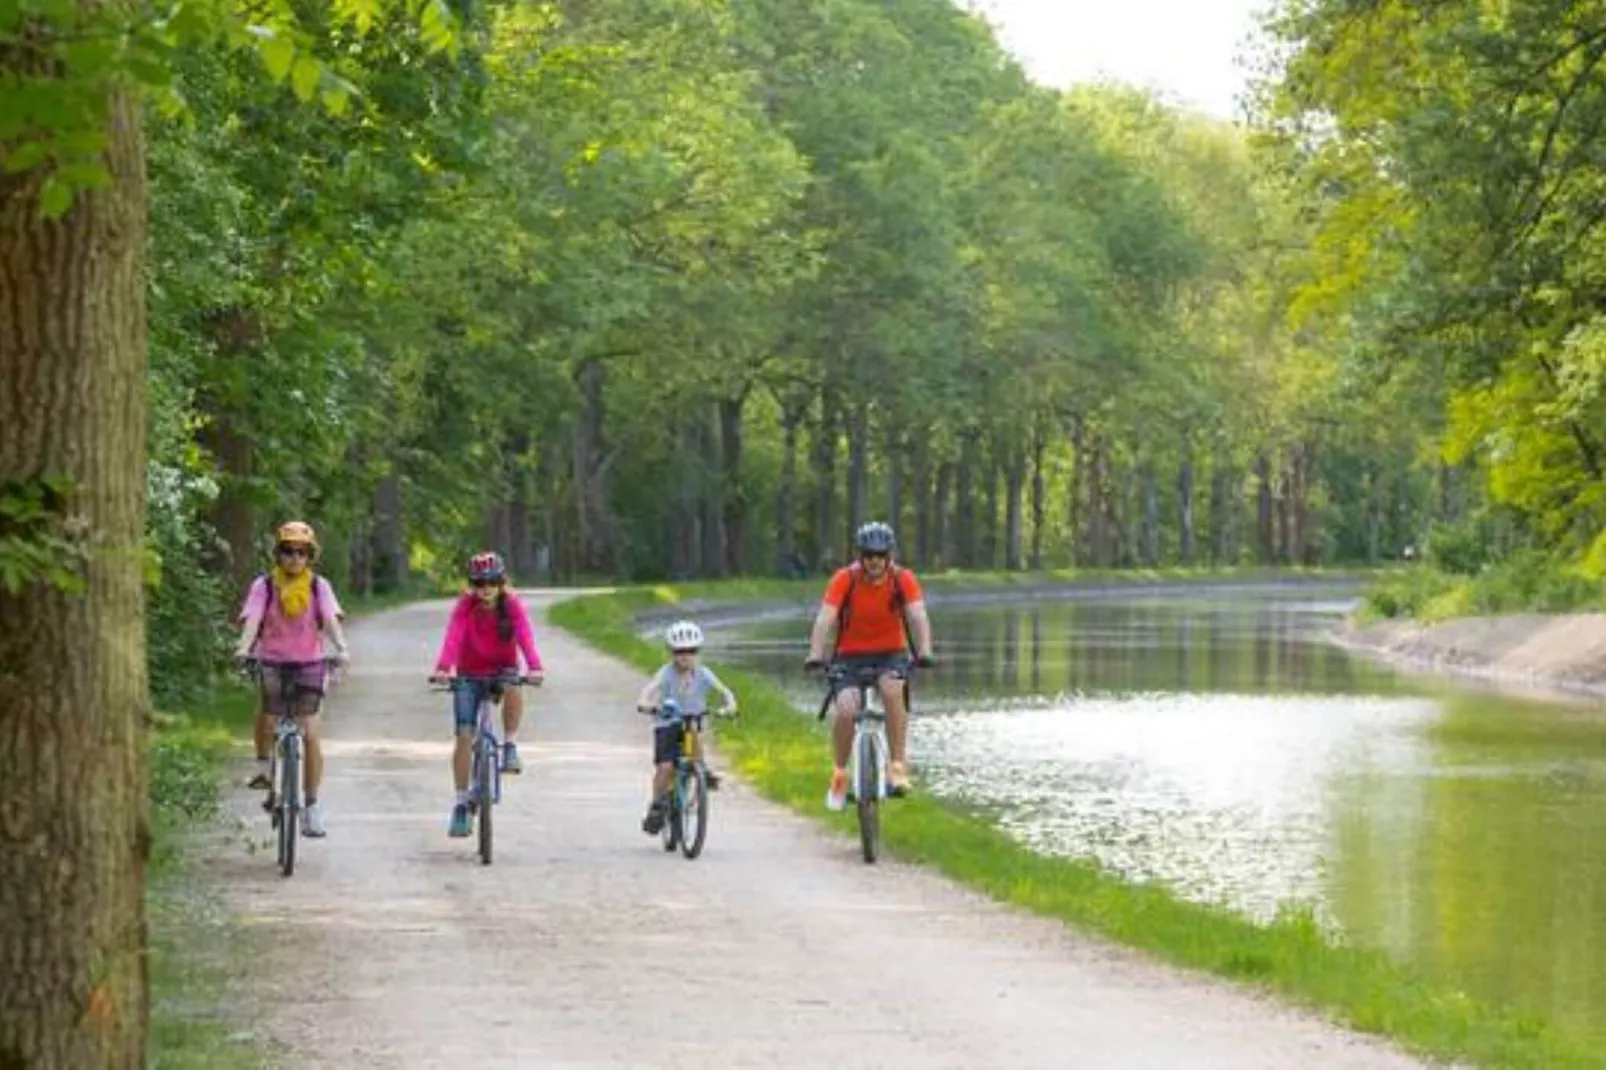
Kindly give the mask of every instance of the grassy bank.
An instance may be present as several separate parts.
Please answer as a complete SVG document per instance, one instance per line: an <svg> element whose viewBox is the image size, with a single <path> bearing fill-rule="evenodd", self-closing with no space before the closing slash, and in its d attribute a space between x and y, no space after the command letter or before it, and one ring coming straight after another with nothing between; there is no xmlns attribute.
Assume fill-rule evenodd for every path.
<svg viewBox="0 0 1606 1070"><path fill-rule="evenodd" d="M149 914L152 1015L148 1065L157 1070L246 1070L266 1065L264 1042L249 1032L250 1025L230 987L238 977L238 965L251 954L247 935L231 924L215 888L201 875L192 830L213 827L219 816L219 766L236 739L249 731L253 699L241 688L223 693L200 714L160 715L151 745L149 788L153 831L152 865L148 872L147 901Z"/></svg>
<svg viewBox="0 0 1606 1070"><path fill-rule="evenodd" d="M1426 564L1383 574L1368 592L1358 620L1362 623L1383 619L1409 619L1429 624L1461 617L1535 613L1548 614L1606 611L1606 583L1574 565L1557 562L1538 555L1525 554L1489 564L1472 574L1453 573Z"/></svg>
<svg viewBox="0 0 1606 1070"><path fill-rule="evenodd" d="M1036 855L985 822L919 793L894 805L882 830L886 847L894 856L928 865L992 896L1183 965L1261 988L1294 1002L1316 1008L1359 1030L1385 1035L1418 1052L1493 1067L1606 1067L1606 1054L1545 1022L1481 1002L1397 966L1380 953L1329 943L1309 916L1291 912L1272 924L1261 926L1227 911L1186 902L1159 887L1130 884L1087 863ZM761 793L841 830L847 851L854 821L850 813L832 814L820 807L827 748L823 727L794 709L776 687L759 676L721 667L720 672L742 697L743 718L720 729L721 756ZM663 586L574 599L555 607L551 621L646 671L662 662L660 649L638 638L633 624L639 614L671 608L684 600L753 596L749 585Z"/></svg>

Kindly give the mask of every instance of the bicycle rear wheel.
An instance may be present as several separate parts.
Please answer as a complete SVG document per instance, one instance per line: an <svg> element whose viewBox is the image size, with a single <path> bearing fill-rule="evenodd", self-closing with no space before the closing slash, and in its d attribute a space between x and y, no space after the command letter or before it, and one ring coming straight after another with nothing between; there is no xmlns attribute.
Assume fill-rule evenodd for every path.
<svg viewBox="0 0 1606 1070"><path fill-rule="evenodd" d="M476 740L476 786L478 797L477 820L479 853L483 864L488 866L492 861L493 830L492 819L494 804L493 788L495 773L495 757L492 744L482 736Z"/></svg>
<svg viewBox="0 0 1606 1070"><path fill-rule="evenodd" d="M300 766L299 739L293 736L283 742L284 753L280 765L280 777L277 812L278 836L278 863L284 878L293 875L296 855L296 846L299 829Z"/></svg>
<svg viewBox="0 0 1606 1070"><path fill-rule="evenodd" d="M681 851L687 860L695 859L700 854L706 839L708 816L708 799L706 775L702 767L694 764L683 776L681 795L682 818Z"/></svg>
<svg viewBox="0 0 1606 1070"><path fill-rule="evenodd" d="M866 863L875 863L879 852L879 840L878 781L880 756L876 738L872 733L866 732L860 735L858 746L857 781L854 785L863 857Z"/></svg>

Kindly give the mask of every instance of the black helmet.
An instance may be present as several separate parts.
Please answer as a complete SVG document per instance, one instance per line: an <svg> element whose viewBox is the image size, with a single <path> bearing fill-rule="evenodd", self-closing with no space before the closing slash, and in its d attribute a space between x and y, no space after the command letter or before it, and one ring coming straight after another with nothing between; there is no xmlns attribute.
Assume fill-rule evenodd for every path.
<svg viewBox="0 0 1606 1070"><path fill-rule="evenodd" d="M858 529L855 539L856 550L860 553L877 553L890 554L896 546L896 539L890 526L878 521L865 524Z"/></svg>

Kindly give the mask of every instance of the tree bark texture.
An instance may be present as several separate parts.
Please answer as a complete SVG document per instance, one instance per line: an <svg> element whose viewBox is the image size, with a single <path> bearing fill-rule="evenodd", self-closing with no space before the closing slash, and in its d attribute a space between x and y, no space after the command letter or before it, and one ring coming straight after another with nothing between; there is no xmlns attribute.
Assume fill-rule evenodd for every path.
<svg viewBox="0 0 1606 1070"><path fill-rule="evenodd" d="M745 399L745 395L720 400L719 408L721 472L720 476L723 513L724 569L728 575L741 575L744 570L748 508L741 477L743 445L742 418Z"/></svg>
<svg viewBox="0 0 1606 1070"><path fill-rule="evenodd" d="M15 594L0 593L0 734L0 1067L135 1070L143 1065L148 1012L143 887L147 850L144 736L148 718L141 570L146 488L146 328L143 260L148 224L139 104L118 88L106 96L109 186L81 196L59 221L38 218L39 173L0 177L0 483L62 476L74 487L64 501L50 503L62 531L85 549L84 592L73 595L34 581Z"/></svg>
<svg viewBox="0 0 1606 1070"><path fill-rule="evenodd" d="M1032 446L1031 523L1030 568L1039 572L1044 566L1043 548L1046 520L1046 475L1044 469L1047 438L1044 426L1039 422L1035 428Z"/></svg>
<svg viewBox="0 0 1606 1070"><path fill-rule="evenodd" d="M1185 568L1195 563L1196 550L1195 513L1194 491L1195 481L1194 463L1191 445L1185 433L1182 443L1182 457L1178 475L1179 561Z"/></svg>

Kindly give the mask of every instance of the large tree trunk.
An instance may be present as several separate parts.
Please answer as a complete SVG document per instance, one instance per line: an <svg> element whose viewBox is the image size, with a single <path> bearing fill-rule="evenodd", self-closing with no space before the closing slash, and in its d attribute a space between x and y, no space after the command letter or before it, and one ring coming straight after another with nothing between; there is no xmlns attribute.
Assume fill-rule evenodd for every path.
<svg viewBox="0 0 1606 1070"><path fill-rule="evenodd" d="M1143 498L1142 539L1142 557L1144 565L1149 568L1159 567L1160 559L1160 524L1157 479L1153 464L1146 461L1141 470L1141 490Z"/></svg>
<svg viewBox="0 0 1606 1070"><path fill-rule="evenodd" d="M742 415L746 392L734 398L722 399L719 404L721 471L720 477L723 507L724 568L728 575L741 575L744 570L746 533L748 509L741 478L743 440L742 435Z"/></svg>
<svg viewBox="0 0 1606 1070"><path fill-rule="evenodd" d="M200 397L202 407L207 411L206 421L196 432L196 442L212 457L218 476L218 494L208 511L208 519L218 537L218 543L205 562L208 569L227 577L233 587L242 589L259 569L260 562L255 551L258 525L255 502L248 485L254 473L255 448L252 434L236 427L224 403L212 401L203 390Z"/></svg>
<svg viewBox="0 0 1606 1070"><path fill-rule="evenodd" d="M952 514L949 504L949 500L954 481L954 464L950 461L944 461L939 464L937 472L933 508L933 543L935 548L936 564L943 568L950 568L955 559Z"/></svg>
<svg viewBox="0 0 1606 1070"><path fill-rule="evenodd" d="M1109 548L1109 523L1111 512L1107 500L1106 473L1106 453L1102 436L1095 433L1088 451L1090 455L1088 489L1088 532L1086 540L1089 550L1089 560L1098 568L1110 567L1111 559Z"/></svg>
<svg viewBox="0 0 1606 1070"><path fill-rule="evenodd" d="M815 562L822 570L831 568L842 562L844 549L836 527L836 489L835 475L837 455L837 394L827 385L822 389L820 417L812 448L814 473L817 480L815 519Z"/></svg>
<svg viewBox="0 0 1606 1070"><path fill-rule="evenodd" d="M1004 545L1004 567L1011 571L1019 571L1023 565L1023 501L1026 457L1021 450L1012 450L1005 471L1006 491L1006 511Z"/></svg>
<svg viewBox="0 0 1606 1070"><path fill-rule="evenodd" d="M933 552L933 515L932 474L930 468L930 449L927 435L917 434L913 449L913 476L915 487L915 564L923 569L929 567Z"/></svg>
<svg viewBox="0 0 1606 1070"><path fill-rule="evenodd" d="M886 437L887 508L886 521L894 530L903 546L907 535L902 526L903 490L903 447L897 424L893 420L893 426L888 429Z"/></svg>
<svg viewBox="0 0 1606 1070"><path fill-rule="evenodd" d="M1031 461L1032 469L1031 504L1032 526L1030 556L1030 568L1034 571L1041 571L1044 566L1043 548L1046 520L1046 478L1044 468L1047 441L1046 430L1040 420L1034 430Z"/></svg>
<svg viewBox="0 0 1606 1070"><path fill-rule="evenodd" d="M867 403L860 401L854 403L849 415L848 532L849 545L860 526L866 522L868 465L868 426Z"/></svg>
<svg viewBox="0 0 1606 1070"><path fill-rule="evenodd" d="M374 589L381 592L389 592L399 589L405 584L408 568L407 554L404 537L402 487L400 475L393 468L375 487L373 498L374 523L372 537L371 575Z"/></svg>
<svg viewBox="0 0 1606 1070"><path fill-rule="evenodd" d="M717 413L700 407L696 427L697 453L700 458L698 469L700 512L699 524L701 559L700 576L717 578L723 574L724 563L723 542L723 489L718 476L720 464L717 433L714 425Z"/></svg>
<svg viewBox="0 0 1606 1070"><path fill-rule="evenodd" d="M957 485L957 542L958 554L957 563L964 568L974 567L977 559L976 516L974 485L974 476L978 462L975 433L967 432L962 442Z"/></svg>
<svg viewBox="0 0 1606 1070"><path fill-rule="evenodd" d="M1084 533L1084 510L1083 499L1087 482L1086 473L1085 431L1081 416L1073 417L1071 441L1072 445L1072 469L1069 493L1068 536L1072 567L1079 567L1085 564L1088 556Z"/></svg>
<svg viewBox="0 0 1606 1070"><path fill-rule="evenodd" d="M1179 561L1185 568L1195 563L1196 548L1194 487L1195 479L1192 444L1186 432L1182 436L1182 459L1178 475L1179 517Z"/></svg>
<svg viewBox="0 0 1606 1070"><path fill-rule="evenodd" d="M142 578L146 491L146 340L144 254L148 224L139 104L119 88L107 94L109 186L83 195L60 220L38 218L39 174L0 177L0 487L25 494L46 477L69 481L66 495L45 494L42 524L0 525L12 537L58 536L84 549L83 590L74 594L32 577L15 593L0 585L0 678L9 681L0 710L0 1067L142 1068L148 1011L143 885L147 847L144 736L148 718ZM77 568L67 554L51 552L51 565Z"/></svg>
<svg viewBox="0 0 1606 1070"><path fill-rule="evenodd" d="M780 570L788 575L791 571L798 549L796 522L797 482L797 456L799 431L804 412L800 406L791 403L783 408L782 417L783 441L781 474L776 503L777 544Z"/></svg>
<svg viewBox="0 0 1606 1070"><path fill-rule="evenodd" d="M1257 482L1258 507L1257 514L1257 534L1259 558L1262 565L1270 565L1275 559L1275 552L1273 524L1273 497L1271 468L1268 456L1262 451L1256 454L1254 463Z"/></svg>
<svg viewBox="0 0 1606 1070"><path fill-rule="evenodd" d="M574 435L574 488L578 566L581 570L602 574L614 571L616 566L611 498L608 472L612 459L605 456L604 428L606 367L599 359L584 361L576 373L582 404Z"/></svg>

